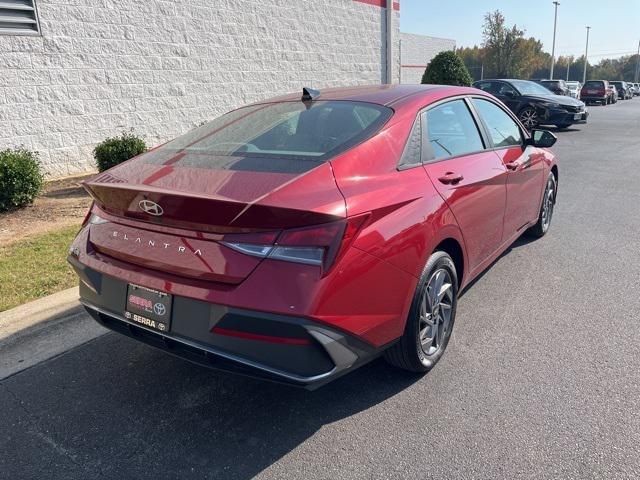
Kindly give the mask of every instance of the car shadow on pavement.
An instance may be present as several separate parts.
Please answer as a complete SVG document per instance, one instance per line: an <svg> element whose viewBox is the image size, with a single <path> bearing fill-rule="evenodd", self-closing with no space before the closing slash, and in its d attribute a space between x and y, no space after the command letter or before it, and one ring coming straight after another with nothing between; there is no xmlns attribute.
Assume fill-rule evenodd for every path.
<svg viewBox="0 0 640 480"><path fill-rule="evenodd" d="M496 263L509 254L513 250L527 245L540 239L533 237L526 234L523 234L514 242L497 258L484 270L465 286L463 290L460 292L459 297L462 298L467 291L468 291L487 274Z"/></svg>
<svg viewBox="0 0 640 480"><path fill-rule="evenodd" d="M0 468L6 473L30 471L39 478L94 478L99 471L100 478L180 478L184 477L249 479L294 450L325 425L361 412L396 395L423 377L391 368L381 358L313 392L209 370L112 333L103 336L3 381L0 386L0 399L9 406L0 412L0 429L10 432L8 438L0 442L3 452Z"/></svg>

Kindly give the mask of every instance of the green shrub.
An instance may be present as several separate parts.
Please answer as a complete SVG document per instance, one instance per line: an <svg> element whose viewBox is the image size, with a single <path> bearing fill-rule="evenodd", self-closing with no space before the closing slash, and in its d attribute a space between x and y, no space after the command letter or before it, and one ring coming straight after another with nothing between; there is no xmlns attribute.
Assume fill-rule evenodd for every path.
<svg viewBox="0 0 640 480"><path fill-rule="evenodd" d="M130 133L123 132L120 137L108 138L96 146L93 152L96 163L99 170L101 172L132 158L146 151L146 144L142 139Z"/></svg>
<svg viewBox="0 0 640 480"><path fill-rule="evenodd" d="M434 84L464 86L470 86L472 82L472 78L462 59L454 51L444 51L434 57L427 67L421 81L422 84Z"/></svg>
<svg viewBox="0 0 640 480"><path fill-rule="evenodd" d="M0 211L5 211L12 208L22 207L32 203L42 189L44 178L40 169L40 165L37 152L33 152L22 148L10 149L0 150Z"/></svg>

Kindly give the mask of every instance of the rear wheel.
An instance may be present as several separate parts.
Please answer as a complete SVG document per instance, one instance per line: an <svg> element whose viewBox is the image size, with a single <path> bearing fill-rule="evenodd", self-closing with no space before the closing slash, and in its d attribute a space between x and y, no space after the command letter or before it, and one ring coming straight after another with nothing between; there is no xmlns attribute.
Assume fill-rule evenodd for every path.
<svg viewBox="0 0 640 480"><path fill-rule="evenodd" d="M557 189L557 182L553 173L550 172L548 177L537 223L526 232L535 237L541 237L546 234L550 226L556 201Z"/></svg>
<svg viewBox="0 0 640 480"><path fill-rule="evenodd" d="M400 340L385 352L385 358L390 364L403 369L415 372L427 372L435 365L442 356L448 344L455 320L458 289L458 283L457 274L453 260L447 253L439 251L432 254L428 261L418 282L403 335Z"/></svg>

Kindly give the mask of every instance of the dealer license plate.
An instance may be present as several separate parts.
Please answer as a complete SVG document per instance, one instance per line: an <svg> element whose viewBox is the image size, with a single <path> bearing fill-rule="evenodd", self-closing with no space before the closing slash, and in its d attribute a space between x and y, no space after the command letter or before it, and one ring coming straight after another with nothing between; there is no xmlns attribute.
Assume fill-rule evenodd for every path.
<svg viewBox="0 0 640 480"><path fill-rule="evenodd" d="M127 297L125 314L125 318L133 322L152 329L163 332L169 332L171 323L172 295L167 293L132 284L128 284Z"/></svg>

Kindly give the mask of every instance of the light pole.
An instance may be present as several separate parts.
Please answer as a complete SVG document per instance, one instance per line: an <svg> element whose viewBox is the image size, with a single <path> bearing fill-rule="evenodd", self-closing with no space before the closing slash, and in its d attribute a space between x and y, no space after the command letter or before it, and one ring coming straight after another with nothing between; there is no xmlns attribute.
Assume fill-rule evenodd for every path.
<svg viewBox="0 0 640 480"><path fill-rule="evenodd" d="M590 26L586 26L587 31L586 44L584 60L583 83L582 81L583 85L584 85L586 81L587 68L588 60L588 53L589 37L589 33L591 28Z"/></svg>
<svg viewBox="0 0 640 480"><path fill-rule="evenodd" d="M636 70L634 79L634 83L638 83L640 79L640 42L639 40L638 46L637 61L636 66Z"/></svg>
<svg viewBox="0 0 640 480"><path fill-rule="evenodd" d="M558 1L554 1L553 4L555 5L554 26L553 40L552 49L552 54L550 74L550 79L554 79L555 54L556 33L557 17L557 13L558 7L561 3Z"/></svg>
<svg viewBox="0 0 640 480"><path fill-rule="evenodd" d="M567 57L567 70L566 79L567 83L569 81L570 67L570 66L572 62L572 57Z"/></svg>

